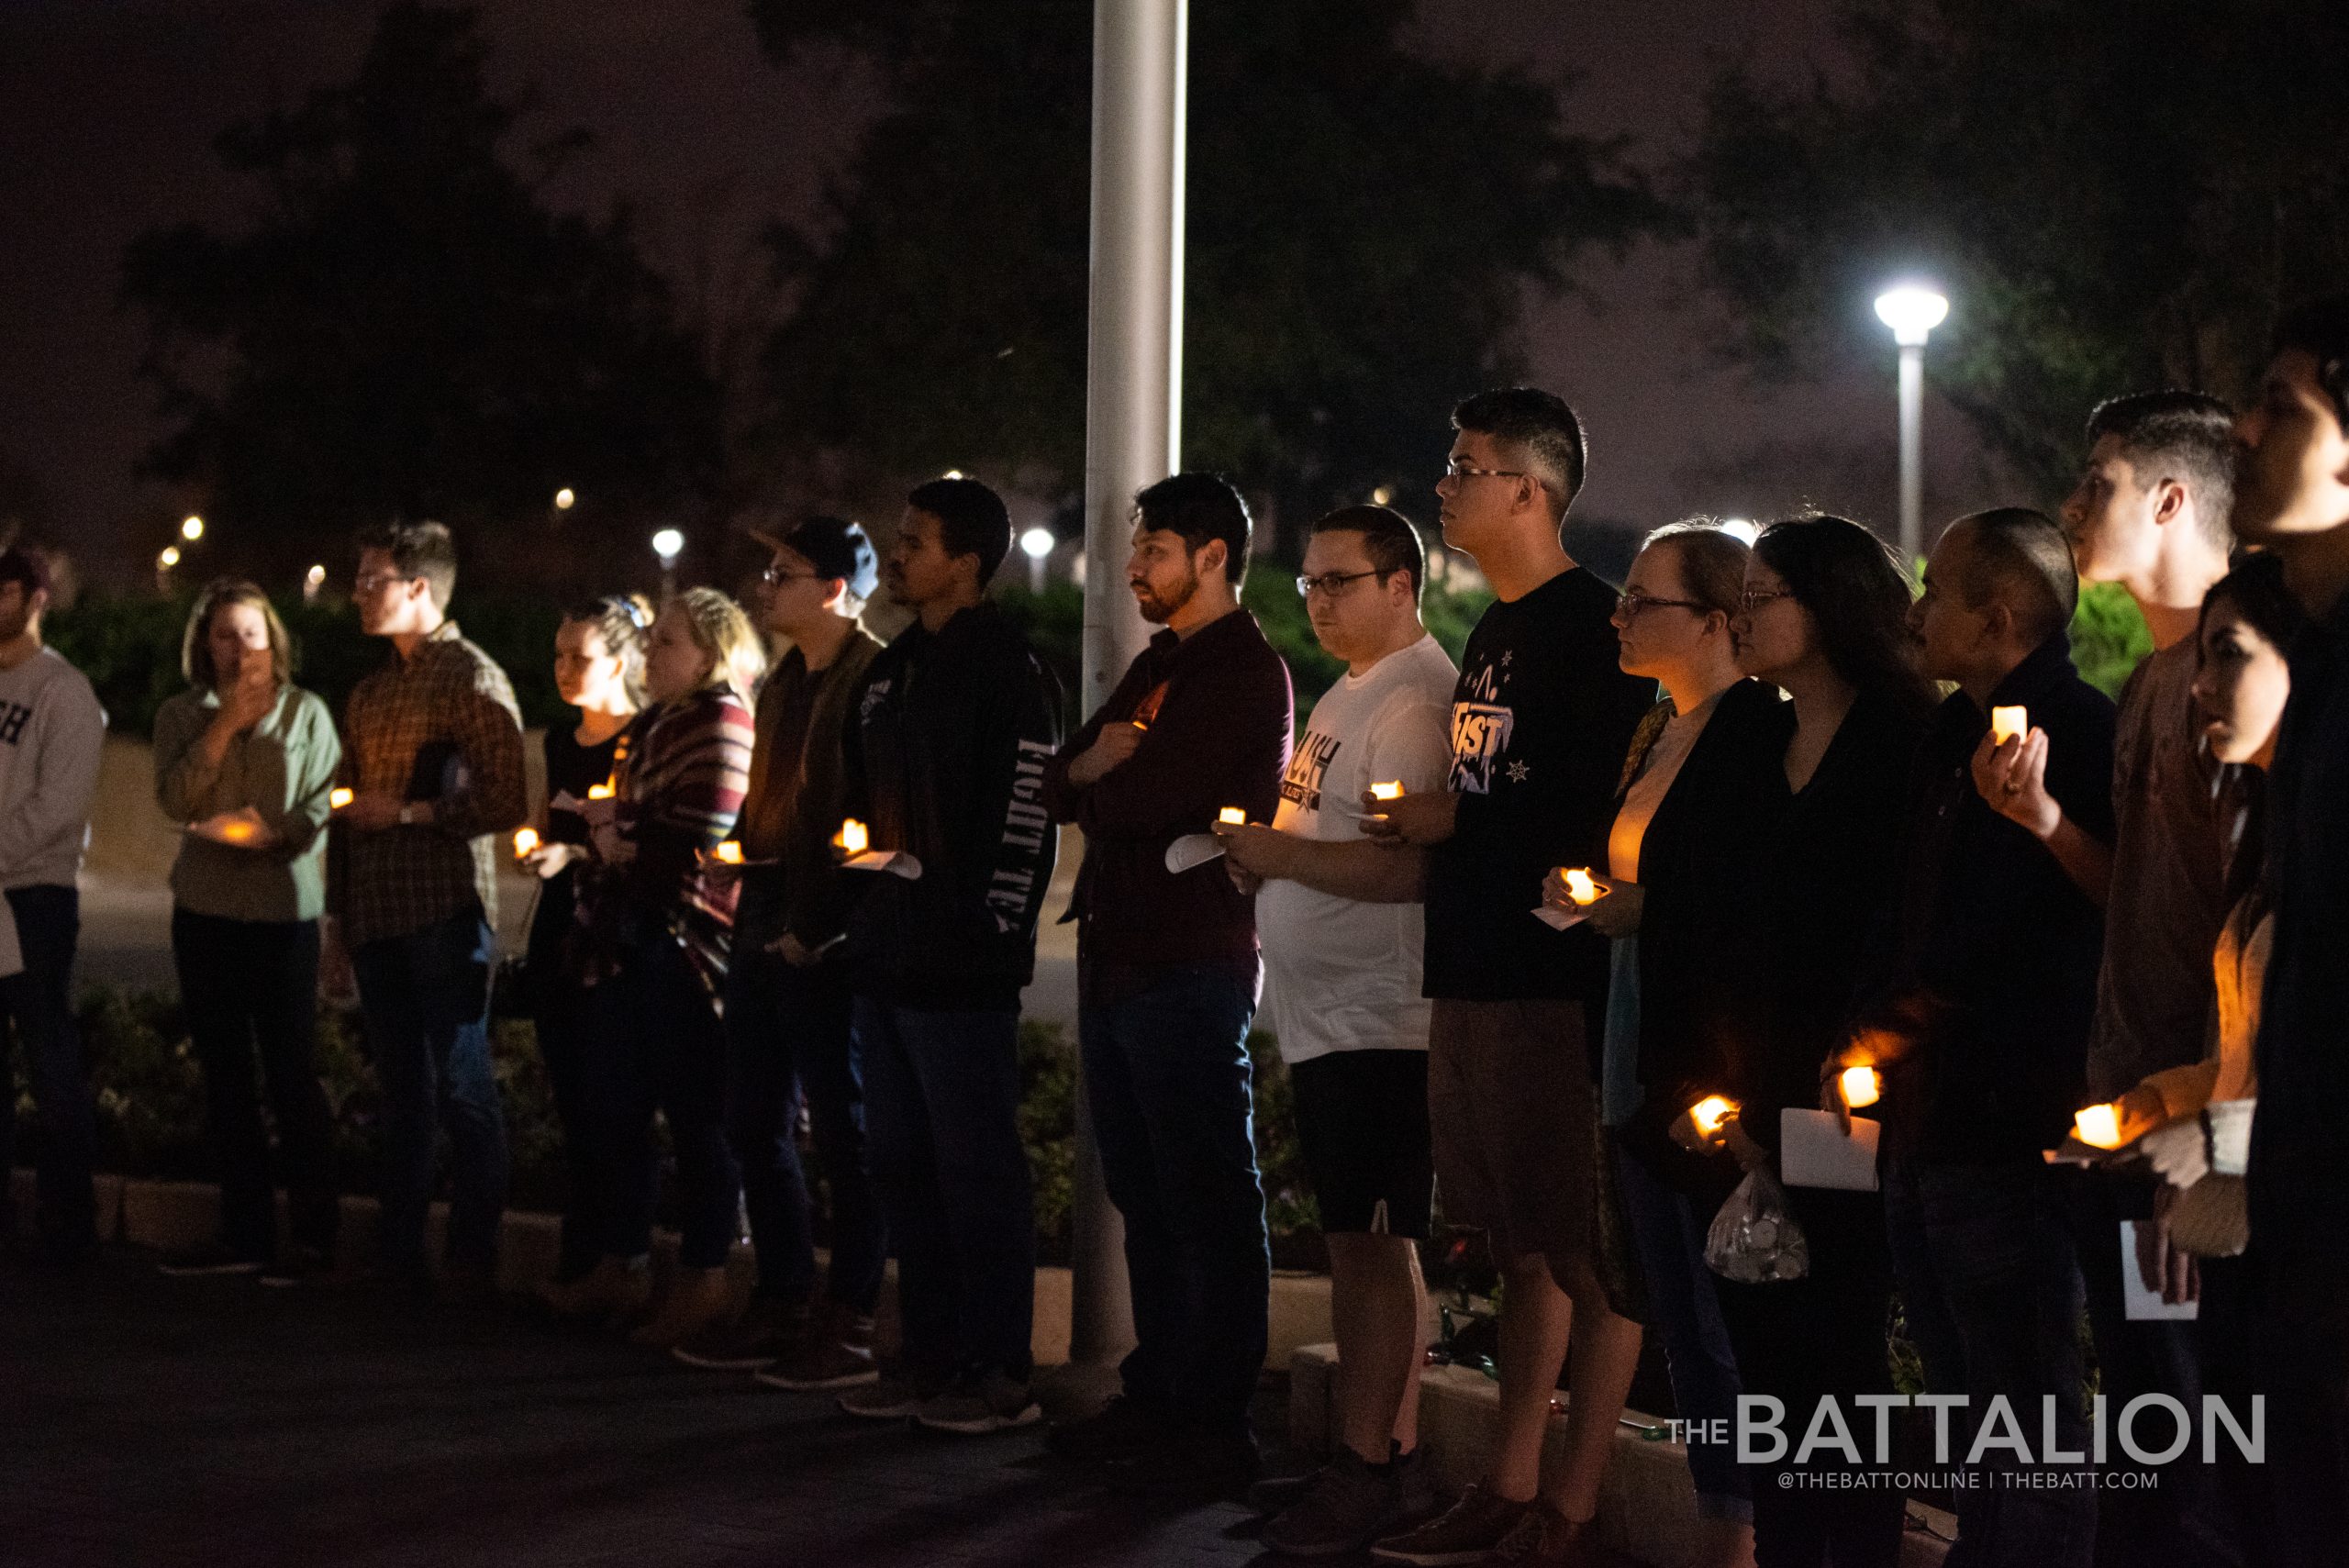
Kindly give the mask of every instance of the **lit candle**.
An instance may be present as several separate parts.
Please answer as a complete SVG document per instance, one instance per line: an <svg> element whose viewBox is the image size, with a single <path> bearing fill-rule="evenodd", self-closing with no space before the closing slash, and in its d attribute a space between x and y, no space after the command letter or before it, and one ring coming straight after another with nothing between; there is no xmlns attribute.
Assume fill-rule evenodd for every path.
<svg viewBox="0 0 2349 1568"><path fill-rule="evenodd" d="M337 787L330 792L329 798L330 808L338 810L349 806L355 797L354 791L348 787Z"/></svg>
<svg viewBox="0 0 2349 1568"><path fill-rule="evenodd" d="M1845 1105L1852 1108L1862 1108L1876 1104L1881 1095L1881 1079L1876 1068L1867 1065L1854 1065L1844 1070L1841 1076L1841 1090Z"/></svg>
<svg viewBox="0 0 2349 1568"><path fill-rule="evenodd" d="M1244 825L1247 819L1245 811L1241 808L1234 806L1222 807L1219 812L1218 819L1220 824L1230 825Z"/></svg>
<svg viewBox="0 0 2349 1568"><path fill-rule="evenodd" d="M2108 1103L2085 1107L2076 1114L2075 1133L2080 1142L2098 1149L2111 1150L2121 1146L2118 1105Z"/></svg>
<svg viewBox="0 0 2349 1568"><path fill-rule="evenodd" d="M1588 906L1603 895L1603 892L1586 868L1569 868L1563 873L1570 899L1578 906Z"/></svg>
<svg viewBox="0 0 2349 1568"><path fill-rule="evenodd" d="M1718 1134L1724 1121L1738 1109L1737 1103L1715 1094L1706 1097L1691 1106L1688 1114L1698 1132L1709 1139Z"/></svg>
<svg viewBox="0 0 2349 1568"><path fill-rule="evenodd" d="M841 830L834 840L835 845L851 856L863 854L869 847L869 834L866 825L860 820L852 817L844 820Z"/></svg>
<svg viewBox="0 0 2349 1568"><path fill-rule="evenodd" d="M540 834L533 828L526 826L516 830L513 836L514 852L518 859L526 858L539 848L541 841Z"/></svg>
<svg viewBox="0 0 2349 1568"><path fill-rule="evenodd" d="M1405 792L1400 781L1375 783L1371 785L1370 793L1374 799L1381 801L1391 801L1400 798Z"/></svg>
<svg viewBox="0 0 2349 1568"><path fill-rule="evenodd" d="M724 864L739 866L744 862L744 854L740 844L737 841L729 840L719 842L714 852L716 860Z"/></svg>
<svg viewBox="0 0 2349 1568"><path fill-rule="evenodd" d="M592 802L614 798L615 791L609 781L590 785L586 798Z"/></svg>
<svg viewBox="0 0 2349 1568"><path fill-rule="evenodd" d="M2029 731L2028 709L2021 706L1993 706L1990 716L1990 729L1994 745L2003 745L2009 740L2021 738Z"/></svg>
<svg viewBox="0 0 2349 1568"><path fill-rule="evenodd" d="M219 835L224 840L232 843L242 843L253 838L256 833L256 825L250 820L240 817L229 817L219 825Z"/></svg>

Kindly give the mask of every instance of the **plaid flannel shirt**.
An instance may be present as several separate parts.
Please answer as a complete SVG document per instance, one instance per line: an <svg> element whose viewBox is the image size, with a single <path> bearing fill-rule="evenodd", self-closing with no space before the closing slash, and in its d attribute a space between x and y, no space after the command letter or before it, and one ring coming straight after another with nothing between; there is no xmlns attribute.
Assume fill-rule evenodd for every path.
<svg viewBox="0 0 2349 1568"><path fill-rule="evenodd" d="M518 708L509 679L493 660L447 620L406 659L394 655L358 684L346 706L340 784L432 806L432 822L362 833L337 820L329 837L328 901L348 949L418 931L477 904L495 929L499 836L524 822L529 813Z"/></svg>

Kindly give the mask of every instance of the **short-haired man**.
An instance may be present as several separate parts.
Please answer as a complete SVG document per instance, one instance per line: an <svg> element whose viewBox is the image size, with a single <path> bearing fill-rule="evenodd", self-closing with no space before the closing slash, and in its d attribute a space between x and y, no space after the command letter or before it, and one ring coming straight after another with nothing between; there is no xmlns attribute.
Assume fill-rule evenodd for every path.
<svg viewBox="0 0 2349 1568"><path fill-rule="evenodd" d="M1234 874L1253 887L1276 1039L1291 1075L1297 1132L1330 1250L1333 1322L1343 1376L1341 1429L1332 1462L1298 1489L1265 1482L1255 1501L1280 1508L1262 1538L1273 1550L1314 1556L1357 1551L1427 1510L1433 1490L1416 1442L1424 1301L1417 1244L1428 1236L1433 1177L1427 1109L1428 1004L1422 995L1424 851L1368 841L1360 830L1364 798L1380 784L1418 794L1442 789L1450 765L1449 706L1457 671L1419 617L1425 550L1408 520L1382 506L1335 510L1312 525L1298 583L1318 642L1348 670L1315 706L1282 783L1280 809L1270 826L1219 827Z"/></svg>
<svg viewBox="0 0 2349 1568"><path fill-rule="evenodd" d="M2086 1568L2095 1549L2096 1498L2050 1456L2088 1451L2077 1329L2083 1293L2067 1223L2066 1184L2042 1154L2063 1142L2079 1102L2104 935L2099 900L2111 862L2113 704L2077 676L2066 638L2078 591L2070 551L2055 523L2036 512L2013 507L1958 518L1933 547L1915 611L1923 674L1956 684L1922 743L1912 776L1897 923L1846 1056L1885 1069L1887 1155L1882 1178L1896 1276L1931 1393L1965 1397L1964 1420L1951 1423L1953 1463L2019 1422L2035 1462L2009 1460L1956 1496L1963 1551L1976 1563ZM2029 769L2060 808L2062 828L2041 834L2003 815L1987 801L2017 770ZM2025 707L2029 734L1992 746L1990 710Z"/></svg>
<svg viewBox="0 0 2349 1568"><path fill-rule="evenodd" d="M1448 1512L1374 1549L1381 1560L1426 1564L1473 1562L1497 1549L1528 1562L1564 1562L1592 1548L1599 1487L1639 1352L1632 1271L1600 1134L1589 1046L1605 1006L1607 944L1586 927L1559 933L1533 917L1550 868L1598 862L1614 810L1614 784L1654 687L1620 670L1614 591L1567 555L1560 531L1586 467L1583 430L1570 407L1553 394L1522 386L1479 393L1453 410L1455 434L1439 491L1445 542L1472 555L1497 595L1466 643L1450 714L1451 762L1445 789L1375 806L1364 827L1428 848L1424 993L1432 999L1429 1069L1432 1154L1448 1220L1485 1229L1507 1292L1499 1326L1500 1425L1487 1473ZM1572 1388L1563 1462L1544 1473L1542 1450L1572 1327Z"/></svg>
<svg viewBox="0 0 2349 1568"><path fill-rule="evenodd" d="M425 1236L440 1126L445 1119L454 1157L447 1252L450 1293L478 1297L494 1289L497 1236L507 1181L507 1151L487 1028L495 955L495 893L500 836L523 822L528 811L519 712L508 677L446 614L458 573L453 541L446 527L431 521L384 525L362 533L352 597L363 633L388 640L392 655L356 685L344 710L341 784L353 793L330 825L328 903L337 940L355 973L368 1043L384 1098L380 1251L392 1282L420 1293L431 1286Z"/></svg>
<svg viewBox="0 0 2349 1568"><path fill-rule="evenodd" d="M842 743L851 706L880 647L857 619L878 582L874 551L856 523L817 515L785 531L747 530L772 552L763 578L762 625L791 644L760 691L749 790L734 833L743 857L724 1009L729 1063L727 1100L729 1140L740 1166L758 1269L752 1302L739 1322L716 1326L673 1350L688 1365L757 1373L763 1381L795 1390L845 1388L875 1380L872 1323L886 1253L884 1229L865 1155L863 1094L851 1026L852 995L839 951L851 890L829 849L845 814ZM831 1201L831 1251L823 1297L817 1300L812 1196L795 1137L803 1101Z"/></svg>
<svg viewBox="0 0 2349 1568"><path fill-rule="evenodd" d="M2289 652L2291 688L2268 781L2275 927L2256 1051L2259 1095L2248 1156L2250 1224L2259 1299L2256 1385L2268 1400L2269 1562L2296 1565L2337 1562L2349 1528L2349 1262L2340 1242L2349 1229L2349 1166L2342 1157L2341 1118L2349 1093L2349 295L2299 306L2280 319L2259 395L2239 421L2233 528L2244 541L2279 556L2287 586L2312 620Z"/></svg>
<svg viewBox="0 0 2349 1568"><path fill-rule="evenodd" d="M0 913L0 1101L14 1102L11 1036L26 1046L29 1080L42 1136L37 1179L37 1230L44 1252L55 1262L77 1262L95 1250L95 1110L73 1008L71 980L79 930L77 877L86 844L106 719L87 677L43 642L42 626L52 589L46 561L22 546L0 550L0 888L6 892ZM0 1181L12 1168L14 1103L0 1104ZM0 1205L0 1251L13 1240L13 1208Z"/></svg>
<svg viewBox="0 0 2349 1568"><path fill-rule="evenodd" d="M2216 993L2210 959L2226 913L2225 876L2237 795L2204 741L2204 721L2190 691L2199 665L2196 634L2203 595L2229 567L2232 411L2201 393L2171 390L2115 397L2097 406L2087 422L2088 462L2061 516L2081 581L2121 583L2143 615L2155 648L2132 675L2120 698L2111 796L2116 830L2096 1014L2087 1050L2087 1099L2102 1104L2136 1093L2123 1106L2164 1120L2157 1091L2138 1088L2153 1074L2203 1057ZM2076 1184L2072 1218L2095 1336L2100 1386L2116 1411L2141 1395L2165 1394L2199 1411L2201 1387L2193 1323L2127 1319L2121 1271L2140 1268L2174 1299L2191 1299L2196 1290L2191 1257L2169 1249L2155 1195L2176 1192L2128 1173L2097 1170ZM2099 1555L2106 1562L2233 1562L2208 1466L2190 1454L2155 1471L2155 1482L2099 1490ZM1990 804L2033 830L2051 829L2059 812L2034 773L2020 771L2013 792L1993 789ZM2122 1258L2121 1223L2137 1224L2138 1255Z"/></svg>
<svg viewBox="0 0 2349 1568"><path fill-rule="evenodd" d="M1017 1039L1020 993L1032 976L1035 926L1058 850L1042 802L1042 772L1062 734L1059 686L1047 666L983 592L1012 544L1008 511L995 492L976 480L933 480L912 490L882 575L889 593L917 618L869 663L850 712L845 753L847 812L868 825L872 855L901 857L887 869L846 869L858 882L847 927L855 1048L863 1062L870 1169L897 1260L903 1364L840 1399L848 1414L977 1435L1041 1418L1030 1391L1035 1251L1031 1183L1020 1133Z"/></svg>
<svg viewBox="0 0 2349 1568"><path fill-rule="evenodd" d="M1228 481L1191 473L1154 483L1137 495L1128 579L1144 618L1162 627L1050 768L1052 814L1082 828L1086 846L1072 913L1079 919L1080 1040L1085 1088L1109 1196L1121 1214L1138 1345L1120 1365L1123 1396L1098 1414L1054 1432L1055 1451L1103 1461L1120 1485L1213 1489L1253 1474L1257 1458L1246 1415L1266 1347L1270 1266L1267 1231L1252 1132L1252 1078L1246 1041L1259 991L1259 960L1252 901L1213 862L1172 872L1165 856L1175 839L1209 831L1226 807L1262 822L1273 817L1290 746L1292 710L1288 673L1239 599L1252 527L1244 501Z"/></svg>

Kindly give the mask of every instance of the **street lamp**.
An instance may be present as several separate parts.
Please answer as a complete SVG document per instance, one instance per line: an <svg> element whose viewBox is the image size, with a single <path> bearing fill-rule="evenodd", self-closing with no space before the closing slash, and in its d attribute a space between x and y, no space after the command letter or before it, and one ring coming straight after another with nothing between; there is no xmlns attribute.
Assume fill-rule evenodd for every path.
<svg viewBox="0 0 2349 1568"><path fill-rule="evenodd" d="M676 561L685 547L685 537L680 529L670 526L660 529L651 536L651 546L661 563L662 573L662 594L664 600L674 594L674 568Z"/></svg>
<svg viewBox="0 0 2349 1568"><path fill-rule="evenodd" d="M322 564L313 564L305 574L303 591L304 603L308 604L315 603L326 581L328 569Z"/></svg>
<svg viewBox="0 0 2349 1568"><path fill-rule="evenodd" d="M1913 562L1922 553L1921 490L1921 431L1922 352L1931 330L1947 318L1948 299L1931 287L1911 284L1898 285L1879 295L1874 305L1878 317L1892 329L1900 352L1898 380L1900 490L1899 546L1904 561Z"/></svg>
<svg viewBox="0 0 2349 1568"><path fill-rule="evenodd" d="M576 499L574 491L571 487L565 486L557 490L553 496L553 506L558 510L567 510L573 507Z"/></svg>
<svg viewBox="0 0 2349 1568"><path fill-rule="evenodd" d="M1050 528L1037 525L1026 530L1019 537L1019 546L1029 562L1029 584L1031 594L1041 594L1043 590L1046 562L1057 543L1056 537Z"/></svg>
<svg viewBox="0 0 2349 1568"><path fill-rule="evenodd" d="M180 528L181 537L185 540L192 543L201 539L205 530L205 524L201 516L190 515L183 522Z"/></svg>

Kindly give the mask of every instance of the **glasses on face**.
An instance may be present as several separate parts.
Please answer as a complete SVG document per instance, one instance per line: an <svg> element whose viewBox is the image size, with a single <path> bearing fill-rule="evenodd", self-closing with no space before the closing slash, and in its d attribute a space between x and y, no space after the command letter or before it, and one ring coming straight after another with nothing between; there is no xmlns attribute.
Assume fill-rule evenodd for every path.
<svg viewBox="0 0 2349 1568"><path fill-rule="evenodd" d="M1386 573L1373 570L1353 573L1331 573L1316 575L1300 575L1295 580L1300 595L1308 597L1318 592L1328 597L1336 597L1351 583L1366 578L1377 577L1383 579Z"/></svg>
<svg viewBox="0 0 2349 1568"><path fill-rule="evenodd" d="M352 579L353 591L361 595L371 595L387 586L400 584L409 580L395 573L361 573Z"/></svg>
<svg viewBox="0 0 2349 1568"><path fill-rule="evenodd" d="M812 572L803 572L771 563L762 572L762 581L771 586L778 586L786 583L802 580L814 580L821 574Z"/></svg>
<svg viewBox="0 0 2349 1568"><path fill-rule="evenodd" d="M1477 467L1456 458L1447 462L1444 477L1456 483L1478 477L1497 477L1532 480L1538 486L1543 483L1539 477L1523 471L1508 471Z"/></svg>
<svg viewBox="0 0 2349 1568"><path fill-rule="evenodd" d="M1741 608L1749 615L1763 606L1774 601L1792 597L1792 591L1785 589L1770 590L1746 589L1740 595Z"/></svg>
<svg viewBox="0 0 2349 1568"><path fill-rule="evenodd" d="M1663 606L1686 608L1698 613L1706 613L1710 607L1696 601L1654 597L1636 592L1628 592L1617 595L1616 610L1626 622L1636 620L1642 612L1650 608Z"/></svg>

